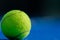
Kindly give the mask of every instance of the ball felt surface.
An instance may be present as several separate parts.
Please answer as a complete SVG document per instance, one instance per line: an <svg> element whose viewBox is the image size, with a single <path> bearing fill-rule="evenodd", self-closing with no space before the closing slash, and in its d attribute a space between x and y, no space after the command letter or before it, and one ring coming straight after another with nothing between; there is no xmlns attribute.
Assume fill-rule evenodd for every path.
<svg viewBox="0 0 60 40"><path fill-rule="evenodd" d="M14 10L7 12L2 19L1 26L2 26L2 30L3 34L9 38L13 38L11 39L18 38L22 39L26 37L27 37L30 32L31 28L31 22L28 16L25 12L18 10Z"/></svg>

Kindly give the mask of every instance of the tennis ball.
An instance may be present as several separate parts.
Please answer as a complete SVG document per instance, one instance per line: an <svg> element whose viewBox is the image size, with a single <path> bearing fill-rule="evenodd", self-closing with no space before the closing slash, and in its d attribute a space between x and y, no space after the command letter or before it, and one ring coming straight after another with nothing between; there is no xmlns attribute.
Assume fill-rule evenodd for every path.
<svg viewBox="0 0 60 40"><path fill-rule="evenodd" d="M26 13L20 10L12 10L8 12L3 16L1 23L2 31L5 36L11 39L23 39L29 35L31 28L31 23L30 19Z"/></svg>

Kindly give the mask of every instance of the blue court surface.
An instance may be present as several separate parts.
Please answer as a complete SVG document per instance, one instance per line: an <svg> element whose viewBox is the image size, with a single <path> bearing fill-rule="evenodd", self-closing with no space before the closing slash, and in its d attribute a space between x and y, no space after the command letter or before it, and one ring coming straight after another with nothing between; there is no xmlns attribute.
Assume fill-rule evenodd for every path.
<svg viewBox="0 0 60 40"><path fill-rule="evenodd" d="M60 40L60 18L47 17L34 17L36 18L31 18L32 26L32 28L30 34L25 40ZM3 34L0 28L0 39L7 39ZM0 17L0 19L1 19L1 18Z"/></svg>

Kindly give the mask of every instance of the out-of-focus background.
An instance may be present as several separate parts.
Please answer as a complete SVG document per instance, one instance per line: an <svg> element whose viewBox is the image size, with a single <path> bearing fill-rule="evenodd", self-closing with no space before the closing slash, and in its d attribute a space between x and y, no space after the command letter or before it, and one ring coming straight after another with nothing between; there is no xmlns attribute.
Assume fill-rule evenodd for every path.
<svg viewBox="0 0 60 40"><path fill-rule="evenodd" d="M32 24L32 28L30 34L25 40L60 40L60 0L0 0L0 22L1 20L4 15L5 14L7 14L5 13L11 10L17 10L15 9L20 10L21 10L27 13L31 19ZM4 33L3 35L1 28L1 24L0 26L0 39L4 40L3 39L9 40L8 39L8 38L4 36Z"/></svg>

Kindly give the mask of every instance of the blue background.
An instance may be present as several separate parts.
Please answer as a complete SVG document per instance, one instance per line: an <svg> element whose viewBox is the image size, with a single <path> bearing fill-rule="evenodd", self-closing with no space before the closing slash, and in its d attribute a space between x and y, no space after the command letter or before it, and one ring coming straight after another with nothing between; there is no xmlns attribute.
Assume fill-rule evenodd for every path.
<svg viewBox="0 0 60 40"><path fill-rule="evenodd" d="M34 17L36 18L31 18L32 26L32 28L30 34L25 40L60 40L60 18L48 17ZM0 39L7 39L3 34L0 28ZM0 17L0 21L1 19L3 17Z"/></svg>
<svg viewBox="0 0 60 40"><path fill-rule="evenodd" d="M60 15L60 0L0 0L0 21L2 17L4 14L7 14L5 13L11 10L16 10L14 9L18 10L21 10L27 13L31 18L32 26L30 34L25 40L60 40L60 17L59 19ZM7 39L3 34L1 30L1 28L0 29L0 39ZM48 16L49 16L49 17L48 18ZM54 16L54 17L53 18L53 16ZM59 16L59 17L58 18L58 16ZM0 26L1 27L1 24Z"/></svg>

